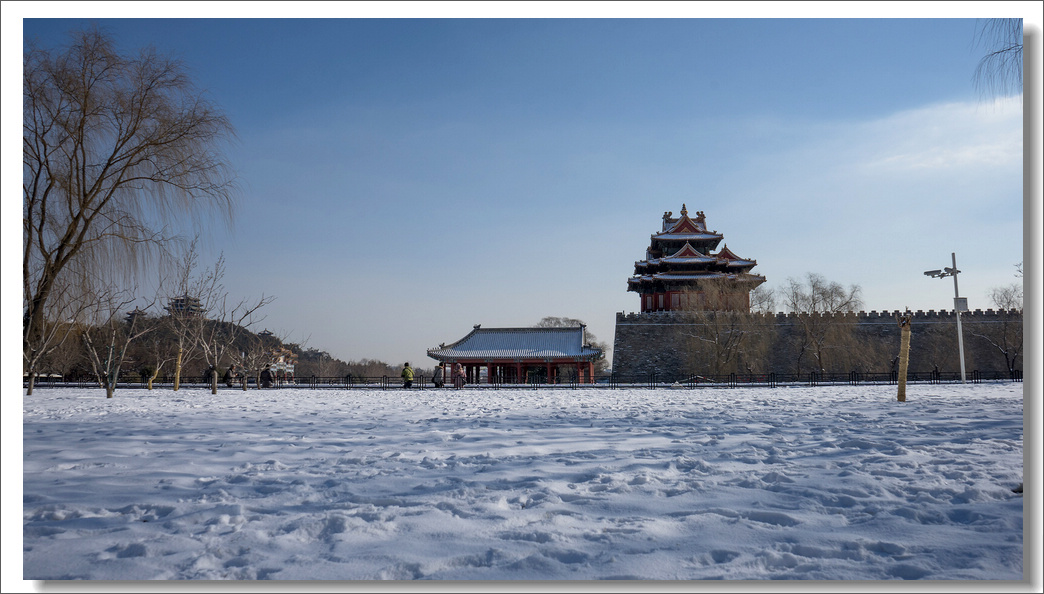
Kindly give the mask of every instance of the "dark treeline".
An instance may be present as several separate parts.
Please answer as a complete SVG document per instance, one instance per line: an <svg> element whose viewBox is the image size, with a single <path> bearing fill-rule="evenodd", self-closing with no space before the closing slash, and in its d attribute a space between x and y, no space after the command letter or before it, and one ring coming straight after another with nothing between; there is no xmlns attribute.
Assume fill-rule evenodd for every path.
<svg viewBox="0 0 1044 594"><path fill-rule="evenodd" d="M214 367L220 381L231 366L234 372L250 378L257 377L262 370L271 366L280 380L320 378L371 377L398 377L403 366L369 358L347 361L331 356L328 352L286 341L266 331L256 333L228 322L201 319L200 324L212 330L211 335L228 337L230 343L223 356ZM137 312L129 314L115 327L125 342L131 332L144 333L136 339L129 341L116 378L120 381L170 380L176 370L175 362L180 339L171 322L172 316L153 316ZM96 379L100 372L83 340L75 337L94 335L108 336L114 330L109 325L92 328L79 328L68 334L71 338L41 359L39 376L72 380ZM198 344L182 343L180 375L184 382L209 382L211 366ZM434 369L414 367L416 374L427 377L433 373Z"/></svg>

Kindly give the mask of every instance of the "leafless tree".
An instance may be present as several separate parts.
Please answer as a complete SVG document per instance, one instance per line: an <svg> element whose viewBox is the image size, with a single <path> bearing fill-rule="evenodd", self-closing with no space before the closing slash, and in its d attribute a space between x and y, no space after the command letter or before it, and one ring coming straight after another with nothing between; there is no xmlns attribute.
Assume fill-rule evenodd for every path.
<svg viewBox="0 0 1044 594"><path fill-rule="evenodd" d="M247 390L248 378L252 376L255 381L255 387L261 389L261 372L272 365L275 361L275 352L282 348L283 338L270 333L265 332L260 334L246 333L241 337L241 345L237 360L244 373L242 389Z"/></svg>
<svg viewBox="0 0 1044 594"><path fill-rule="evenodd" d="M79 274L72 268L56 277L49 290L50 298L41 302L37 308L38 318L31 332L29 326L23 325L23 370L28 380L27 395L33 395L35 381L42 363L61 349L66 349L73 343L78 343L85 317L92 304L91 300L82 298L91 291L90 279Z"/></svg>
<svg viewBox="0 0 1044 594"><path fill-rule="evenodd" d="M596 336L586 329L587 324L581 320L567 317L545 316L534 327L558 328L583 326L585 329L585 335L588 345L594 348L601 350L601 355L593 363L593 373L597 375L605 373L607 368L606 357L609 352L610 348L606 343L597 340ZM560 372L575 374L575 369L569 366L565 366Z"/></svg>
<svg viewBox="0 0 1044 594"><path fill-rule="evenodd" d="M176 279L167 295L168 329L175 342L175 366L174 389L178 390L184 368L188 360L198 356L211 370L208 380L213 394L217 392L217 368L245 358L237 343L243 341L249 327L261 320L257 316L260 309L273 301L273 297L263 296L255 301L242 300L235 302L231 300L223 284L225 269L224 256L220 256L212 268L198 270L199 255L197 249L197 241L193 240L177 266ZM242 347L248 350L251 344Z"/></svg>
<svg viewBox="0 0 1044 594"><path fill-rule="evenodd" d="M1023 23L1021 18L992 18L980 20L976 37L978 43L986 53L980 60L975 72L974 79L978 88L983 95L994 96L1010 93L1022 95L1023 86Z"/></svg>
<svg viewBox="0 0 1044 594"><path fill-rule="evenodd" d="M234 185L218 148L233 133L226 117L194 88L180 63L148 49L131 58L117 53L109 37L95 29L75 33L69 47L53 52L30 45L23 55L23 346L27 361L37 357L41 347L54 342L48 335L49 301L57 298L74 304L86 296L65 293L77 287L62 278L88 278L100 268L111 267L125 280L134 278L169 245L178 240L178 225L198 227L215 214L230 223Z"/></svg>
<svg viewBox="0 0 1044 594"><path fill-rule="evenodd" d="M147 318L139 322L152 325L154 330L142 338L139 344L142 348L141 359L148 362L143 368L148 391L153 389L155 381L165 369L176 361L177 355L176 343L172 340L173 336L170 332L170 323L165 317Z"/></svg>
<svg viewBox="0 0 1044 594"><path fill-rule="evenodd" d="M970 334L984 341L1004 357L1006 369L1010 373L1014 373L1022 354L1024 342L1023 337L1023 286L1020 282L993 288L990 294L991 301L995 308L1000 310L999 319L993 323L983 322L970 325ZM1020 315L1011 315L1015 311Z"/></svg>
<svg viewBox="0 0 1044 594"><path fill-rule="evenodd" d="M200 323L206 312L202 308L199 296L203 291L203 281L195 275L199 257L197 248L198 238L194 238L176 266L176 273L165 296L166 302L165 306L167 314L164 319L168 333L173 339L174 351L174 369L173 390L178 391L180 387L182 371L188 363L199 354L198 345L198 332Z"/></svg>
<svg viewBox="0 0 1044 594"><path fill-rule="evenodd" d="M761 371L765 363L765 356L773 335L774 321L762 312L771 308L773 299L771 291L755 289L751 294L752 307L756 300L758 312L753 313L731 309L729 305L735 298L735 294L726 283L704 282L700 297L688 296L681 301L686 305L680 312L686 318L685 323L678 325L682 343L687 352L689 373L707 373L718 375L733 373L756 373Z"/></svg>
<svg viewBox="0 0 1044 594"><path fill-rule="evenodd" d="M230 363L229 354L236 354L236 341L249 327L264 319L258 317L258 310L273 301L274 297L262 295L259 299L249 301L245 299L232 303L222 283L224 275L224 259L221 255L212 269L203 273L195 285L198 291L195 297L206 314L192 319L197 325L193 333L205 361L213 371L210 380L212 393L217 394L217 368Z"/></svg>
<svg viewBox="0 0 1044 594"><path fill-rule="evenodd" d="M829 281L819 274L809 272L803 281L791 277L781 291L784 307L790 312L797 314L795 318L798 329L796 335L795 364L797 373L802 373L802 360L807 354L815 362L810 371L824 372L832 368L841 368L847 356L855 346L855 324L847 322L844 315L862 308L861 289L857 284L846 289L838 283ZM836 361L832 364L828 359L833 354Z"/></svg>
<svg viewBox="0 0 1044 594"><path fill-rule="evenodd" d="M134 291L118 291L105 287L102 293L93 296L94 307L90 318L81 335L91 365L101 387L105 390L107 398L112 398L118 382L129 346L135 341L154 329L154 326L140 323L142 315L126 315L135 300ZM145 310L153 305L149 304Z"/></svg>
<svg viewBox="0 0 1044 594"><path fill-rule="evenodd" d="M776 295L774 290L767 288L763 283L750 291L750 312L755 313L766 314L775 312L776 308Z"/></svg>

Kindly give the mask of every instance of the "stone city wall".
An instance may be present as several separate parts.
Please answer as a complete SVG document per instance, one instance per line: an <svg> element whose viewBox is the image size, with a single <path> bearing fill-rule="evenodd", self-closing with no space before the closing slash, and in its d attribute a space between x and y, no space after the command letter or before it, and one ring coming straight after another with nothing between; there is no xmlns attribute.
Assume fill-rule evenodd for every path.
<svg viewBox="0 0 1044 594"><path fill-rule="evenodd" d="M699 342L688 338L699 324L690 312L617 313L612 370L617 376L640 375L676 376L694 373L711 373L693 361L692 351ZM886 373L894 369L900 344L899 311L871 311L819 317L819 322L837 324L848 330L846 342L826 345L835 367L820 370L829 373L847 373L851 371ZM1021 311L974 310L961 314L966 372L1008 373L1004 350L1011 357L1017 351L1014 368L1021 370L1023 366L1021 353L1023 316ZM800 313L750 314L763 343L761 349L746 349L758 353L756 360L737 361L731 371L782 374L805 373L816 366L808 351L801 353L803 343L807 345ZM912 311L912 337L910 359L910 373L928 373L935 369L945 373L960 371L956 314L952 311Z"/></svg>

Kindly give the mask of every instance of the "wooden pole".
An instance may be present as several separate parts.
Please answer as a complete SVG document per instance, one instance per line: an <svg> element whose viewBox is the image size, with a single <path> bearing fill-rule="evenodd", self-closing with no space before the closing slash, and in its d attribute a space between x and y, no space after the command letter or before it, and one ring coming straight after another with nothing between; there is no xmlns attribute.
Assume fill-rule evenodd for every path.
<svg viewBox="0 0 1044 594"><path fill-rule="evenodd" d="M898 384L898 402L906 402L906 384L909 356L909 351L911 336L911 326L912 316L906 315L897 319L899 325L901 329L901 341Z"/></svg>

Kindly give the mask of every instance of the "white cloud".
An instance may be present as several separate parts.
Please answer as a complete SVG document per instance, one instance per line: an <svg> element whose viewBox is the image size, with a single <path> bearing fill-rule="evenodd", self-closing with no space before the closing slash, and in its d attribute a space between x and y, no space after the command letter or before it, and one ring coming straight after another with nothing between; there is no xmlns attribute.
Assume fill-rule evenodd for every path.
<svg viewBox="0 0 1044 594"><path fill-rule="evenodd" d="M940 171L973 168L1021 167L1022 155L1022 105L1016 98L985 105L970 103L954 103L932 106L900 113L864 126L869 152L868 159L862 170L869 174L924 170Z"/></svg>

